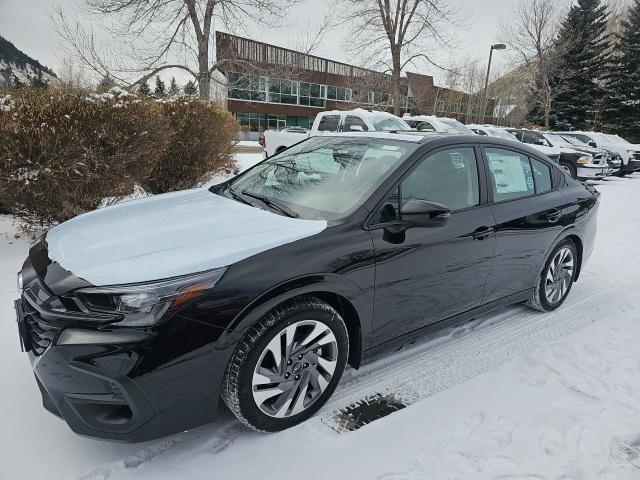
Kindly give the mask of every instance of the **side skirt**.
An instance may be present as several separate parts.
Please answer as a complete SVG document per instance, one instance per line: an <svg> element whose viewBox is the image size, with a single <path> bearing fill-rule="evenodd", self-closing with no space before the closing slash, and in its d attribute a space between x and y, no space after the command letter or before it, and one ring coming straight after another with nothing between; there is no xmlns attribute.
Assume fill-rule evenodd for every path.
<svg viewBox="0 0 640 480"><path fill-rule="evenodd" d="M470 321L481 315L506 306L527 301L531 296L533 289L529 289L502 298L440 321L407 333L401 336L378 345L364 352L363 355L362 364L367 363L370 358L379 353L400 347L420 338L443 329Z"/></svg>

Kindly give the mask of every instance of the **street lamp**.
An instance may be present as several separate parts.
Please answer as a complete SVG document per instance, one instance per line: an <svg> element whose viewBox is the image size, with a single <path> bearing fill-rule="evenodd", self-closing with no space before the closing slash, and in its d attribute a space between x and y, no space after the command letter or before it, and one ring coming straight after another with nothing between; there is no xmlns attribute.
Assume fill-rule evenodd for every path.
<svg viewBox="0 0 640 480"><path fill-rule="evenodd" d="M494 50L504 50L508 47L503 43L496 43L498 44L491 45L488 65L485 83L484 94L483 107L482 114L483 112L481 124L482 122L483 124L486 116L487 103L488 101L487 94L488 96L488 84L492 59L492 55Z"/></svg>

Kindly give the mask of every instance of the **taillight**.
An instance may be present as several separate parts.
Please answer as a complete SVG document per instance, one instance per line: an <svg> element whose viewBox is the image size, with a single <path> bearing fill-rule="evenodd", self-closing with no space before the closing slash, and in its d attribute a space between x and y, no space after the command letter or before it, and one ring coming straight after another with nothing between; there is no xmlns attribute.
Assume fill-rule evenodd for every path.
<svg viewBox="0 0 640 480"><path fill-rule="evenodd" d="M259 140L259 144L264 148L266 148L266 141L265 137L260 137Z"/></svg>

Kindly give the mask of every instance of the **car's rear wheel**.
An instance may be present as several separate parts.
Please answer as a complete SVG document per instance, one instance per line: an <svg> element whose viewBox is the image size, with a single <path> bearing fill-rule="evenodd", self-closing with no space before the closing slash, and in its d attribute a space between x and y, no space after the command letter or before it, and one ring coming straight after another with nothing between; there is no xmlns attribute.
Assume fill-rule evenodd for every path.
<svg viewBox="0 0 640 480"><path fill-rule="evenodd" d="M553 249L546 262L541 274L537 285L533 292L532 297L527 303L528 306L543 311L552 311L559 307L566 299L573 284L578 266L578 258L576 246L572 240L565 240Z"/></svg>
<svg viewBox="0 0 640 480"><path fill-rule="evenodd" d="M330 397L342 375L347 361L349 341L346 327L338 312L329 305L314 297L306 296L286 303L267 314L250 329L239 343L226 370L222 391L222 398L233 413L244 423L253 429L270 432L286 429L305 420L314 414Z"/></svg>

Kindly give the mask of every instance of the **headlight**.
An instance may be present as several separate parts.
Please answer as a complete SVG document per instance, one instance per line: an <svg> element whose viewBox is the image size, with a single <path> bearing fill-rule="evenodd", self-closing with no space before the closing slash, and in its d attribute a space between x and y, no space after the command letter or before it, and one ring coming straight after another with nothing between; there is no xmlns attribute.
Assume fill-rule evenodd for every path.
<svg viewBox="0 0 640 480"><path fill-rule="evenodd" d="M94 287L76 290L74 293L79 299L90 311L118 313L125 317L117 325L137 327L151 326L160 322L166 313L194 299L214 287L227 269L222 268L193 275L172 278L154 282L104 287Z"/></svg>
<svg viewBox="0 0 640 480"><path fill-rule="evenodd" d="M585 156L581 156L577 161L578 164L586 164L591 163L592 157L589 155L583 155Z"/></svg>

